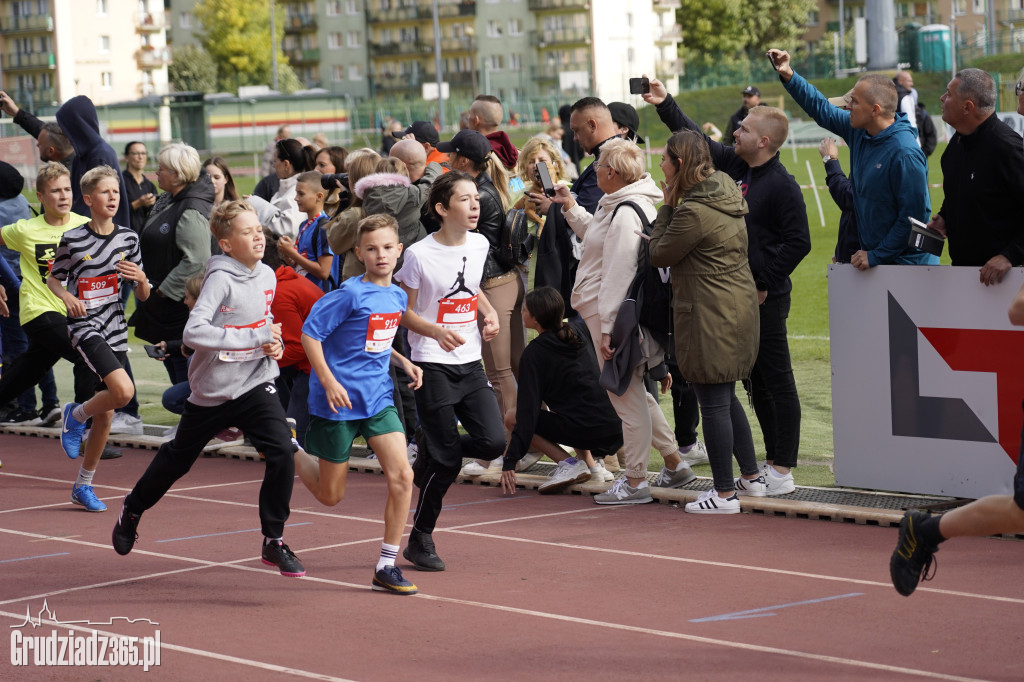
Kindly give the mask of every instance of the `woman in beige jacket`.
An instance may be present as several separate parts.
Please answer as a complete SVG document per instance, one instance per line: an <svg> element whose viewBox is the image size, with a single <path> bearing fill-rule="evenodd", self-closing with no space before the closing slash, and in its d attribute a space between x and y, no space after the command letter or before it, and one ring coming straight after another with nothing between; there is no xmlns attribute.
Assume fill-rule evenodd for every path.
<svg viewBox="0 0 1024 682"><path fill-rule="evenodd" d="M649 221L655 217L655 203L662 198L662 193L644 168L643 152L633 142L613 138L602 145L599 159L593 161L599 187L604 193L593 216L577 203L564 185L559 185L553 202L561 204L564 216L576 235L584 241L570 304L584 319L593 341L600 366L612 358L611 332L618 310L636 273L641 221L635 210L627 206L615 213L620 202L632 201L643 209ZM674 434L656 400L646 391L643 381L645 362L636 367L628 388L622 396L609 392L611 403L622 422L627 475L618 480L609 491L594 497L597 504L640 504L654 501L646 478L652 444L661 454L666 464L653 484L658 487L680 487L696 478L691 469L679 456ZM671 386L669 377L662 385L663 392Z"/></svg>
<svg viewBox="0 0 1024 682"><path fill-rule="evenodd" d="M681 375L693 385L700 407L706 446L714 479L714 487L684 508L688 513L729 514L740 513L738 494L764 496L766 487L756 461L748 419L734 391L734 382L748 378L757 355L759 332L757 292L747 259L746 201L732 178L714 169L704 136L692 131L682 131L669 138L661 165L665 174L664 203L657 216L650 243L651 264L656 267L671 267L676 357ZM732 455L738 460L742 478L732 479Z"/></svg>

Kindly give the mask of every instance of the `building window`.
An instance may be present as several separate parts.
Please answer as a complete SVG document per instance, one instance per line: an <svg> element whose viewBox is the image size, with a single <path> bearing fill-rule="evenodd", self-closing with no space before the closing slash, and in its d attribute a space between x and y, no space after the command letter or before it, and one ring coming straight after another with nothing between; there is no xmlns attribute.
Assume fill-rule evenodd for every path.
<svg viewBox="0 0 1024 682"><path fill-rule="evenodd" d="M985 0L973 0L973 13L977 15L981 15L985 14L986 6Z"/></svg>
<svg viewBox="0 0 1024 682"><path fill-rule="evenodd" d="M351 15L355 15L359 14L359 6L357 0L345 0L345 10L346 14Z"/></svg>
<svg viewBox="0 0 1024 682"><path fill-rule="evenodd" d="M332 50L341 48L343 43L342 34L339 32L333 32L328 34L328 49Z"/></svg>
<svg viewBox="0 0 1024 682"><path fill-rule="evenodd" d="M510 54L509 57L508 66L510 71L517 72L522 70L522 56L519 54Z"/></svg>
<svg viewBox="0 0 1024 682"><path fill-rule="evenodd" d="M347 47L353 48L357 48L361 46L361 33L354 31L350 31L346 33L346 43Z"/></svg>
<svg viewBox="0 0 1024 682"><path fill-rule="evenodd" d="M104 89L111 89L112 87L113 76L112 72L101 72L101 84Z"/></svg>
<svg viewBox="0 0 1024 682"><path fill-rule="evenodd" d="M194 16L189 12L183 12L179 14L179 28L189 30L193 28L194 22Z"/></svg>
<svg viewBox="0 0 1024 682"><path fill-rule="evenodd" d="M518 36L522 35L522 20L518 19L510 19L508 22L508 36Z"/></svg>
<svg viewBox="0 0 1024 682"><path fill-rule="evenodd" d="M813 10L808 13L807 26L817 26L819 23L819 11Z"/></svg>
<svg viewBox="0 0 1024 682"><path fill-rule="evenodd" d="M357 64L353 64L348 66L348 74L349 80L363 80L363 76L362 65Z"/></svg>
<svg viewBox="0 0 1024 682"><path fill-rule="evenodd" d="M105 35L99 35L99 53L109 53L110 49L110 37Z"/></svg>
<svg viewBox="0 0 1024 682"><path fill-rule="evenodd" d="M327 0L326 5L326 16L339 16L341 9L341 0Z"/></svg>
<svg viewBox="0 0 1024 682"><path fill-rule="evenodd" d="M502 55L492 55L485 58L485 65L487 69L492 72L503 71L504 61Z"/></svg>
<svg viewBox="0 0 1024 682"><path fill-rule="evenodd" d="M499 21L489 20L487 23L487 36L493 38L501 37L502 33Z"/></svg>
<svg viewBox="0 0 1024 682"><path fill-rule="evenodd" d="M966 14L966 0L953 0L952 7L954 15L959 16Z"/></svg>
<svg viewBox="0 0 1024 682"><path fill-rule="evenodd" d="M107 13L107 0L97 0L96 5L97 3L97 14L100 16L105 16Z"/></svg>

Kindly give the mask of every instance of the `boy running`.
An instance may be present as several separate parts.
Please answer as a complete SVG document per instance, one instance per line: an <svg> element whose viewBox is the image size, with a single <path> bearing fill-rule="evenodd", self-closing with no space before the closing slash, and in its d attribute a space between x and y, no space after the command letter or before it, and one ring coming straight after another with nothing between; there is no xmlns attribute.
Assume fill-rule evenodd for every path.
<svg viewBox="0 0 1024 682"><path fill-rule="evenodd" d="M276 360L282 356L281 325L273 323L270 307L275 294L276 277L271 269L260 262L266 244L258 216L246 202L236 200L218 204L210 218L210 227L223 253L208 260L203 285L184 330L183 343L195 350L187 372L192 391L173 439L163 444L124 502L112 535L113 549L123 556L130 552L137 538L137 528L141 514L155 505L177 480L188 472L207 443L219 432L234 425L242 429L267 462L258 502L263 535L262 562L277 567L285 577L302 577L306 570L283 541L283 527L288 517L294 474L293 447L290 430L273 381L279 374Z"/></svg>
<svg viewBox="0 0 1024 682"><path fill-rule="evenodd" d="M132 286L140 302L149 297L150 287L142 266L138 236L127 227L115 225L113 221L120 204L120 175L114 168L101 165L86 172L81 179L82 196L92 215L91 221L67 231L62 235L46 285L66 305L71 342L101 382L95 394L83 403L68 403L63 407L61 445L66 455L73 459L79 456L87 423L92 418L91 432L85 450L85 458L72 491L71 501L93 512L106 511L106 505L96 497L92 487L93 476L107 439L115 409L125 406L135 394L135 387L124 367L127 355L127 328L120 291L124 285Z"/></svg>
<svg viewBox="0 0 1024 682"><path fill-rule="evenodd" d="M445 565L436 552L432 536L445 494L459 474L464 456L490 462L500 456L506 447L504 426L497 402L481 363L481 343L493 339L498 333L498 316L484 295L480 283L488 250L488 240L474 231L481 211L478 189L470 175L452 170L434 182L427 202L431 215L442 225L441 229L409 247L397 279L408 296L408 308L401 320L410 332L411 359L422 368L422 387L415 395L422 431L416 439L419 446L414 481L420 489L412 530L403 556L421 571L444 571ZM466 429L466 434L459 434L456 417ZM478 309L483 315L483 326L478 325Z"/></svg>
<svg viewBox="0 0 1024 682"><path fill-rule="evenodd" d="M313 307L303 327L302 345L313 368L309 391L310 422L306 437L306 447L317 459L302 451L296 454L296 468L301 480L320 502L332 507L344 497L351 443L358 434L363 436L377 457L387 481L384 540L372 583L373 590L409 595L418 591L416 586L404 579L395 561L409 511L412 487L412 473L407 457L404 429L392 400L393 386L388 371L388 364L399 366L411 377L414 389L419 387L422 374L416 366L391 349L407 300L404 290L391 284L391 276L402 249L394 217L374 214L358 223L355 254L367 269L364 276L347 279L340 288L324 296Z"/></svg>

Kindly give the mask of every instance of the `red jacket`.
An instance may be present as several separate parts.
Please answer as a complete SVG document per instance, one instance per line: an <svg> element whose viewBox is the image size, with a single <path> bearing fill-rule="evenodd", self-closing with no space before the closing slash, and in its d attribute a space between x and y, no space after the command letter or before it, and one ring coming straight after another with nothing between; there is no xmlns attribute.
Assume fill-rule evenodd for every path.
<svg viewBox="0 0 1024 682"><path fill-rule="evenodd" d="M282 367L293 365L302 372L309 374L311 367L301 343L302 327L313 306L324 294L318 287L305 277L298 275L291 267L282 265L275 272L277 283L276 294L270 307L275 323L281 323L284 346L284 355L277 363Z"/></svg>

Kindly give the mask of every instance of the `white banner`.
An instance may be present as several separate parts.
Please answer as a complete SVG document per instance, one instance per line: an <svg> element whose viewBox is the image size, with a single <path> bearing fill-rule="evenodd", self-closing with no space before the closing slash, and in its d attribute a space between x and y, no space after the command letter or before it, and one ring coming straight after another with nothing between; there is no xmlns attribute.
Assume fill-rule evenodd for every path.
<svg viewBox="0 0 1024 682"><path fill-rule="evenodd" d="M1007 308L1024 281L1024 268L1011 269L1002 283L988 288L981 284L977 267L878 266L862 273L850 265L829 265L828 275L831 347L833 424L836 483L843 486L973 498L1011 492L1019 449L1024 391L1024 328L1014 328L1008 321Z"/></svg>

